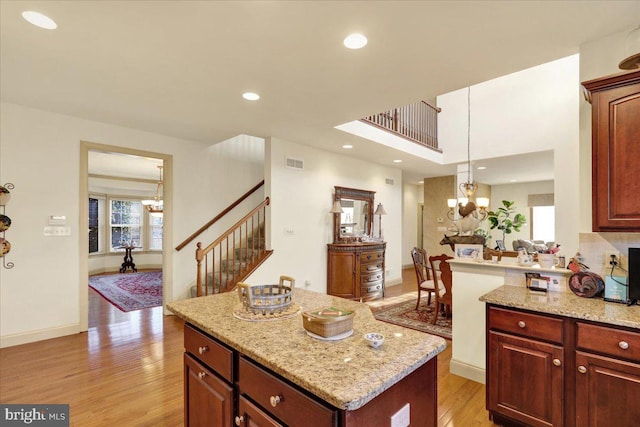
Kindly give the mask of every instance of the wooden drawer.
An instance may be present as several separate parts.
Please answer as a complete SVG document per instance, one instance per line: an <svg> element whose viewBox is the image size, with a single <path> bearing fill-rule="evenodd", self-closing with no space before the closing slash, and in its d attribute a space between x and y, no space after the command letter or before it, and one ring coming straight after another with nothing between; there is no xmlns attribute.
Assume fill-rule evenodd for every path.
<svg viewBox="0 0 640 427"><path fill-rule="evenodd" d="M366 274L361 275L361 282L360 280L361 287L365 287L369 285L374 283L381 282L383 278L383 272L382 271L372 274Z"/></svg>
<svg viewBox="0 0 640 427"><path fill-rule="evenodd" d="M337 426L337 410L326 406L308 396L289 384L243 357L239 358L238 376L238 385L240 394L246 395L254 401L287 425L312 427L317 426Z"/></svg>
<svg viewBox="0 0 640 427"><path fill-rule="evenodd" d="M600 326L577 322L577 348L635 361L640 363L640 333L617 329L618 328Z"/></svg>
<svg viewBox="0 0 640 427"><path fill-rule="evenodd" d="M232 350L195 329L190 325L186 324L184 331L184 341L185 351L192 354L201 361L218 374L230 382L233 382L233 354Z"/></svg>
<svg viewBox="0 0 640 427"><path fill-rule="evenodd" d="M382 271L383 267L383 263L381 262L373 262L375 263L363 264L361 266L361 272L362 274L369 273L376 273Z"/></svg>
<svg viewBox="0 0 640 427"><path fill-rule="evenodd" d="M375 263L379 261L383 261L384 259L384 251L372 251L368 252L362 252L360 259L362 264L369 263Z"/></svg>
<svg viewBox="0 0 640 427"><path fill-rule="evenodd" d="M535 314L493 307L490 307L488 314L488 325L490 329L494 329L521 335L532 338L536 338L562 344L563 342L563 320Z"/></svg>
<svg viewBox="0 0 640 427"><path fill-rule="evenodd" d="M375 282L364 285L361 288L361 295L364 296L367 294L382 292L383 286L382 281L377 281L379 282Z"/></svg>

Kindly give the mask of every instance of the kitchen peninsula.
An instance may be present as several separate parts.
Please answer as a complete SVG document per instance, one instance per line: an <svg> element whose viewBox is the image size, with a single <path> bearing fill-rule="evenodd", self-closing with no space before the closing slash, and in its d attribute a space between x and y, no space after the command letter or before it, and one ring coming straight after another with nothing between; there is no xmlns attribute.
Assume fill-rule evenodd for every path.
<svg viewBox="0 0 640 427"><path fill-rule="evenodd" d="M303 328L301 313L281 320L249 321L234 317L233 312L240 304L236 293L221 294L169 303L167 308L185 320L185 426L197 418L214 421L214 425L293 425L348 427L357 426L390 425L390 417L399 412L409 420L412 426L435 426L437 417L437 355L446 348L445 339L378 321L374 317L367 305L358 302L295 288L292 299L303 311L328 306L354 311L353 335L340 341L320 340L310 337ZM384 344L378 349L370 348L362 335L369 332L378 332L385 336ZM214 397L205 396L209 389Z"/></svg>

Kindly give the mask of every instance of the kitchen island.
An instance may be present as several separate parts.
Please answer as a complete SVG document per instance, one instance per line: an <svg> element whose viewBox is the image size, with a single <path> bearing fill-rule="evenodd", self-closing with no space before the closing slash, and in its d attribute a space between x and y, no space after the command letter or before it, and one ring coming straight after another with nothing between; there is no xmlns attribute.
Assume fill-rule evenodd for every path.
<svg viewBox="0 0 640 427"><path fill-rule="evenodd" d="M219 382L215 396L223 394L228 397L209 408L221 412L219 425L229 425L229 419L234 419L237 425L328 425L341 427L362 426L391 426L391 416L406 417L411 426L435 426L437 414L436 356L447 347L444 339L376 320L366 304L295 288L292 299L303 311L329 306L354 311L353 335L341 340L319 340L308 335L303 327L301 314L279 320L249 321L234 317L233 312L239 308L240 302L236 293L221 294L170 303L167 308L185 320L185 425L195 425L193 413L205 402L200 393L213 387L208 383L198 386L196 381L210 379ZM385 336L384 344L376 349L369 347L362 335L369 332L378 332ZM218 355L208 363L205 359L213 353ZM267 421L257 424L261 416Z"/></svg>

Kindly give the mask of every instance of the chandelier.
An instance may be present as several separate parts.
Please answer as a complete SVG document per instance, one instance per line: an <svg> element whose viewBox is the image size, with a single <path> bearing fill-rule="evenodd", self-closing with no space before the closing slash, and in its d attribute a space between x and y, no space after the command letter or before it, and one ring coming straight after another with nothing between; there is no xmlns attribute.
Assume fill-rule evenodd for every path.
<svg viewBox="0 0 640 427"><path fill-rule="evenodd" d="M157 166L159 170L159 180L157 184L157 188L155 197L151 200L143 200L141 202L152 216L163 216L163 202L162 198L163 188L163 181L162 174L163 166Z"/></svg>
<svg viewBox="0 0 640 427"><path fill-rule="evenodd" d="M449 208L447 215L450 220L454 221L456 217L455 207L458 206L458 212L459 218L464 219L471 215L480 222L487 218L487 209L489 205L489 199L484 197L475 198L475 203L473 200L478 187L477 182L471 178L470 142L471 115L470 98L470 86L468 89L468 99L467 144L467 180L459 184L458 188L464 197L460 197L456 199L448 199L447 203Z"/></svg>

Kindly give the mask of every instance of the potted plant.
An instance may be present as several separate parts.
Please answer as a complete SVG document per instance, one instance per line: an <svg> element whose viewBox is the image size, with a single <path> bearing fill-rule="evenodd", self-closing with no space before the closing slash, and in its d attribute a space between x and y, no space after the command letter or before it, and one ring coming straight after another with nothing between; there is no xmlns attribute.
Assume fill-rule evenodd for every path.
<svg viewBox="0 0 640 427"><path fill-rule="evenodd" d="M522 214L516 213L516 209L514 206L515 202L504 200L502 202L503 206L499 207L496 211L489 211L487 218L490 223L490 229L497 229L502 231L502 240L505 241L505 234L511 234L513 230L519 231L522 226L526 224L526 217Z"/></svg>

